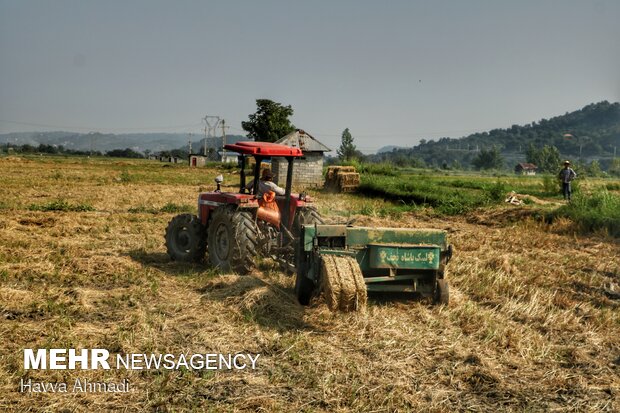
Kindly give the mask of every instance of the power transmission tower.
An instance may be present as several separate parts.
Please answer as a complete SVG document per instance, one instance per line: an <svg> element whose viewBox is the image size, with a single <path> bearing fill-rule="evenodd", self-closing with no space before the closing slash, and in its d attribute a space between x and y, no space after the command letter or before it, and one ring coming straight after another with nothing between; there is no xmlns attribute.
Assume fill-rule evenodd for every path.
<svg viewBox="0 0 620 413"><path fill-rule="evenodd" d="M215 132L218 125L220 121L220 117L212 115L206 115L203 119L206 125L205 128L205 135L204 154L206 157L207 153L207 139L210 137L215 137Z"/></svg>

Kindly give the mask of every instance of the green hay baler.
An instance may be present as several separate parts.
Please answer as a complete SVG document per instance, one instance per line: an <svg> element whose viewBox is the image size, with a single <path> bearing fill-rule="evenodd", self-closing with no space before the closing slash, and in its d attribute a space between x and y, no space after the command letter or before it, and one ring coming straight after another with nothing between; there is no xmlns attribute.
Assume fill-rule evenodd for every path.
<svg viewBox="0 0 620 413"><path fill-rule="evenodd" d="M304 305L308 305L312 297L327 289L341 296L340 300L360 300L360 293L364 294L363 303L367 292L396 292L415 293L424 297L433 297L435 303L447 305L449 298L448 284L446 279L445 268L452 255L452 248L447 242L446 231L431 229L381 228L354 227L343 225L314 225L302 227L297 254L297 274L295 290L299 302ZM346 285L360 285L359 280L355 280L356 276L363 279L365 291L347 291ZM355 303L343 303L340 308L356 309ZM326 256L335 256L329 260L332 264L325 266Z"/></svg>

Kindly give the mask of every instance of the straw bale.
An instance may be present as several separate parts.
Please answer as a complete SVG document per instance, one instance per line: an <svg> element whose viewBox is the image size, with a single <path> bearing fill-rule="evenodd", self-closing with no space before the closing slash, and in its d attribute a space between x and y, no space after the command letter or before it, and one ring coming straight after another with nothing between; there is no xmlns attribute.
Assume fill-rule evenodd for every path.
<svg viewBox="0 0 620 413"><path fill-rule="evenodd" d="M344 312L355 311L364 311L367 300L367 293L361 270L355 258L344 256L327 255L322 257L321 269L322 279L322 291L326 302L328 306L332 311L339 310Z"/></svg>

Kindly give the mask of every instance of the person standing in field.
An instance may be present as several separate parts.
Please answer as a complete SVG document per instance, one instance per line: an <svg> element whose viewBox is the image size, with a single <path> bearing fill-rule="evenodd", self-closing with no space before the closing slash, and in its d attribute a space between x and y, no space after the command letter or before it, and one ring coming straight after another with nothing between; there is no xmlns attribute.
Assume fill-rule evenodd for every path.
<svg viewBox="0 0 620 413"><path fill-rule="evenodd" d="M559 173L559 178L562 182L562 186L564 199L570 202L571 198L571 181L576 178L576 174L574 170L570 167L570 163L567 159L564 163L564 167Z"/></svg>

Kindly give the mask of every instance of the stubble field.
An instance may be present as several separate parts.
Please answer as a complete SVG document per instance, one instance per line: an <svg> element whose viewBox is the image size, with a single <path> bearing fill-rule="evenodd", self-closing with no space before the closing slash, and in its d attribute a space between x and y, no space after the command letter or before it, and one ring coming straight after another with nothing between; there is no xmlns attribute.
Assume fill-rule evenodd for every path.
<svg viewBox="0 0 620 413"><path fill-rule="evenodd" d="M615 238L575 233L569 220L559 219L550 224L533 218L535 206L494 206L456 216L437 216L423 209L394 216L370 213L358 216L357 225L445 228L456 252L448 267L452 302L445 308L403 297L369 296L368 310L362 314L331 313L324 304L305 308L295 302L292 279L279 272L275 264L264 260L253 275L218 274L206 266L171 262L165 253L163 234L168 221L177 213L194 210L198 191L212 189L215 170L195 170L157 162L75 158L11 158L0 159L0 410L29 411L304 411L311 412L370 411L618 411L620 407L620 246ZM105 348L114 353L261 353L256 371L229 371L47 371L23 370L23 348ZM31 394L19 392L20 379L71 383L77 376L91 380L130 381L132 392L117 394ZM356 196L315 193L322 214L335 223L369 203ZM236 175L224 170L226 183L233 185Z"/></svg>

